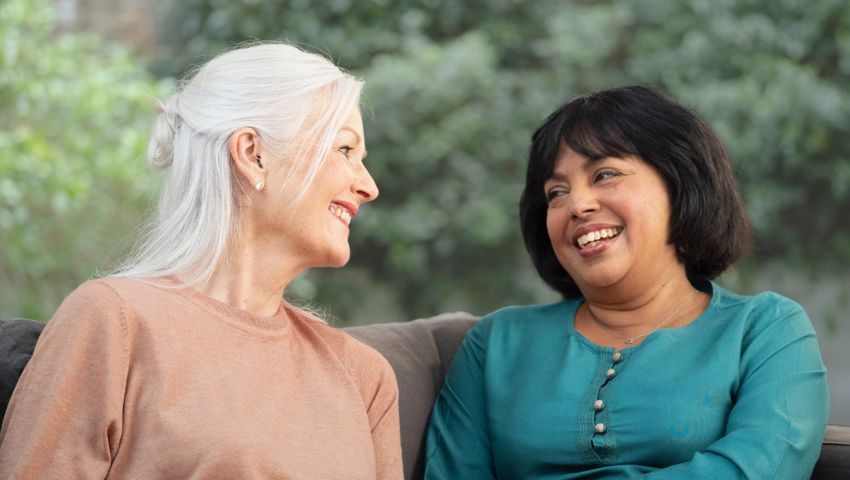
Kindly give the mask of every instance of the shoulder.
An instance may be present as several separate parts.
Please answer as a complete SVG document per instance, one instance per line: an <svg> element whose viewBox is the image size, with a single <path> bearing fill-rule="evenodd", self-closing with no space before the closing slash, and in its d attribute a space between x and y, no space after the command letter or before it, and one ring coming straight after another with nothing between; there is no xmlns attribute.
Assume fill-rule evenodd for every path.
<svg viewBox="0 0 850 480"><path fill-rule="evenodd" d="M795 301L777 293L770 291L763 292L753 295L743 295L737 294L713 284L715 294L712 301L720 314L724 313L733 317L748 331L752 334L762 334L766 332L782 333L793 336L814 334L814 330L807 314L802 306Z"/></svg>
<svg viewBox="0 0 850 480"><path fill-rule="evenodd" d="M525 322L534 321L560 315L566 305L577 300L570 300L568 301L560 301L554 303L503 307L485 316L482 320L487 319L492 319L489 321L510 322Z"/></svg>
<svg viewBox="0 0 850 480"><path fill-rule="evenodd" d="M344 367L352 378L359 384L381 384L387 382L395 384L395 378L392 368L387 360L378 351L355 338L341 329L331 326L306 312L298 310L296 316L301 330L305 330L328 347L331 352Z"/></svg>
<svg viewBox="0 0 850 480"><path fill-rule="evenodd" d="M764 292L753 295L739 295L715 286L715 297L712 301L716 306L717 321L713 324L719 327L739 344L741 359L744 365L758 366L779 352L792 347L799 358L819 358L819 351L816 334L808 315L800 304L775 292Z"/></svg>
<svg viewBox="0 0 850 480"><path fill-rule="evenodd" d="M66 297L45 327L38 344L37 351L53 351L59 354L66 351L85 352L119 352L122 357L126 359L130 341L126 303L109 283L100 279L85 281Z"/></svg>
<svg viewBox="0 0 850 480"><path fill-rule="evenodd" d="M141 279L117 277L103 277L86 281L78 287L67 297L63 303L67 303L88 306L94 308L124 308L127 304L131 305L142 299L153 300L164 295L163 290L152 283Z"/></svg>
<svg viewBox="0 0 850 480"><path fill-rule="evenodd" d="M66 297L48 324L71 326L76 329L98 329L113 328L117 325L128 335L131 324L135 324L143 315L139 312L160 311L163 305L173 300L168 291L152 282L141 279L118 277L102 277L84 282Z"/></svg>
<svg viewBox="0 0 850 480"><path fill-rule="evenodd" d="M67 296L63 303L73 302L72 303L80 302L100 304L101 303L113 303L120 302L121 300L114 289L106 279L100 278L88 280L81 284Z"/></svg>
<svg viewBox="0 0 850 480"><path fill-rule="evenodd" d="M102 279L95 279L84 282L68 295L63 301L48 324L48 326L67 323L80 324L87 324L100 321L106 318L125 317L125 302L109 284Z"/></svg>
<svg viewBox="0 0 850 480"><path fill-rule="evenodd" d="M177 295L178 289L174 288L170 289L165 286L166 282L155 279L143 279L137 278L109 276L86 282L96 284L103 288L111 290L115 296L127 304L133 304L156 301L169 296L169 291Z"/></svg>
<svg viewBox="0 0 850 480"><path fill-rule="evenodd" d="M467 354L480 359L487 358L503 358L508 359L525 350L529 344L541 346L556 343L564 337L559 332L566 332L571 321L571 316L580 300L569 300L554 303L522 306L507 306L486 315L467 333L461 348Z"/></svg>
<svg viewBox="0 0 850 480"><path fill-rule="evenodd" d="M563 324L570 313L580 301L575 299L546 304L519 306L507 306L484 316L469 333L480 336L501 335L519 336L548 332L550 327Z"/></svg>

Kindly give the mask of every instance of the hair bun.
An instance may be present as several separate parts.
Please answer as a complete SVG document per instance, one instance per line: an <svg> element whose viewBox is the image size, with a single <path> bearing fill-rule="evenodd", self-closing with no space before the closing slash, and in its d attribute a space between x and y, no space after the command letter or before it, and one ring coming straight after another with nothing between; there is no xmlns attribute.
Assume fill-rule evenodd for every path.
<svg viewBox="0 0 850 480"><path fill-rule="evenodd" d="M152 168L159 170L167 168L171 166L173 159L174 143L175 137L180 121L180 116L177 110L177 96L173 95L163 103L157 99L156 106L158 113L154 121L147 152L148 161Z"/></svg>

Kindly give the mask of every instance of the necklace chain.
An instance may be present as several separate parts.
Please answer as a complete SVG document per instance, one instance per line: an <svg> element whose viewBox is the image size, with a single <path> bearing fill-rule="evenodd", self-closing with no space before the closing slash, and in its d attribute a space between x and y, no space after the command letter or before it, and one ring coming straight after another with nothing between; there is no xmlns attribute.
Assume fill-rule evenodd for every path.
<svg viewBox="0 0 850 480"><path fill-rule="evenodd" d="M667 317L650 331L641 335L633 336L623 336L616 333L611 330L595 317L590 308L589 304L585 303L586 310L593 323L598 326L614 337L622 341L628 345L634 344L635 341L651 334L661 328L674 318L675 314L679 312L682 307L696 296L700 292L696 290L683 301L676 306L667 316Z"/></svg>

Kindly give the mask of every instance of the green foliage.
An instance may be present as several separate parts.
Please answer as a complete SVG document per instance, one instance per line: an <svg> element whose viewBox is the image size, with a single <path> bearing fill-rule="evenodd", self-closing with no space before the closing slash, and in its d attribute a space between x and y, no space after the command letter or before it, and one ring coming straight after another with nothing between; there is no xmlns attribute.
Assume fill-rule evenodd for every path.
<svg viewBox="0 0 850 480"><path fill-rule="evenodd" d="M0 35L4 40L4 48L0 50L0 225L0 317L24 316L46 320L60 302L75 286L95 273L95 267L104 265L108 257L118 255L116 247L139 220L138 213L147 206L154 188L154 177L144 172L133 172L134 165L142 165L153 96L163 90L128 51L106 47L96 39L82 36L54 36L54 17L47 0L6 0L0 7Z"/></svg>
<svg viewBox="0 0 850 480"><path fill-rule="evenodd" d="M516 128L518 124L533 124L548 105L534 98L523 98L522 77L499 71L496 52L481 33L473 32L439 45L423 39L408 40L399 54L378 56L364 75L370 79L366 93L368 109L373 112L367 132L370 152L369 165L381 188L381 199L370 206L353 230L354 254L353 264L392 284L402 305L411 306L414 314L423 315L437 308L480 308L499 304L502 296L515 291L514 298L529 301L531 292L514 273L526 261L517 226L516 204L524 170L522 155L528 132ZM321 282L333 282L334 275L327 275ZM498 287L491 284L494 277L503 281ZM330 290L339 291L344 285L334 285ZM474 303L470 301L469 292L475 292Z"/></svg>
<svg viewBox="0 0 850 480"><path fill-rule="evenodd" d="M239 42L257 39L284 39L327 54L348 68L357 69L368 67L376 55L400 53L406 40L418 38L442 42L472 31L480 32L492 46L500 64L524 65L533 59L526 59L529 43L542 36L539 27L557 1L553 0L530 2L519 0L468 0L461 2L442 0L334 0L323 2L304 0L245 0L238 2L211 0L162 1L159 22L161 40L168 46L153 67L158 74L177 76L186 71L187 67Z"/></svg>
<svg viewBox="0 0 850 480"><path fill-rule="evenodd" d="M850 4L842 0L812 2L713 0L620 2L485 0L463 2L394 0L312 2L295 0L242 1L191 0L172 3L163 13L163 40L171 47L154 68L161 74L179 74L190 64L245 39L286 39L326 53L367 80L369 165L381 189L381 199L366 208L353 226L353 265L344 271L312 274L299 286L344 319L358 319L375 292L392 292L404 315L423 315L456 307L482 312L503 304L543 298L540 283L533 277L518 234L517 211L529 135L551 110L574 94L615 85L642 83L658 86L700 113L724 139L738 171L758 237L753 262L778 260L804 262L816 269L840 268L850 262L850 221L841 213L850 209L850 86Z"/></svg>
<svg viewBox="0 0 850 480"><path fill-rule="evenodd" d="M352 226L353 263L343 270L313 272L293 284L293 292L310 297L347 322L399 320L460 307L480 313L504 304L553 298L532 272L518 232L517 209L530 133L555 107L573 95L608 86L636 83L654 84L702 114L726 142L737 169L757 232L757 249L750 262L781 260L808 265L811 270L841 270L850 260L850 167L850 6L845 0L687 0L683 1L489 0L380 0L311 2L307 0L183 0L161 2L157 21L163 46L151 69L161 77L175 76L240 41L285 39L325 53L367 80L365 103L369 165L381 189L381 199L365 207ZM0 296L4 314L46 317L73 286L120 253L119 245L152 197L155 181L142 162L151 98L170 86L168 80L156 84L128 52L109 48L89 37L52 35L53 21L46 0L7 0L0 7L0 30L6 46L0 53L0 247L3 251Z"/></svg>
<svg viewBox="0 0 850 480"><path fill-rule="evenodd" d="M741 177L744 192L758 236L756 259L790 258L822 266L850 261L848 245L850 222L840 213L850 208L850 197L847 186L850 179L850 145L845 140L850 132L850 44L847 40L850 29L850 5L840 0L828 0L812 4L800 2L703 2L677 3L664 16L677 19L675 36L663 36L658 32L672 29L664 17L639 21L646 25L634 39L634 55L622 65L635 77L661 85L705 116L726 142Z"/></svg>

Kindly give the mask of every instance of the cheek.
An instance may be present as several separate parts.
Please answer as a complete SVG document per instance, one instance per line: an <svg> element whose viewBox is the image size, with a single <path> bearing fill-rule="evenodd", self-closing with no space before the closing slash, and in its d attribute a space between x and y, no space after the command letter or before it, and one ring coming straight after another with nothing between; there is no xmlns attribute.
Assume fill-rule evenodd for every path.
<svg viewBox="0 0 850 480"><path fill-rule="evenodd" d="M626 211L632 227L635 233L639 233L638 237L653 242L659 242L666 245L668 241L671 209L666 194L660 193L651 193L647 191L635 197L630 201L621 203L622 208Z"/></svg>
<svg viewBox="0 0 850 480"><path fill-rule="evenodd" d="M548 235L554 247L561 242L564 236L564 230L563 215L559 215L558 209L548 209L547 212L546 222Z"/></svg>
<svg viewBox="0 0 850 480"><path fill-rule="evenodd" d="M653 230L662 231L667 232L670 221L670 207L668 197L660 195L656 195L649 198L646 198L644 204L648 207L646 210L653 213L649 218L650 222L648 222ZM636 212L639 214L642 212Z"/></svg>

